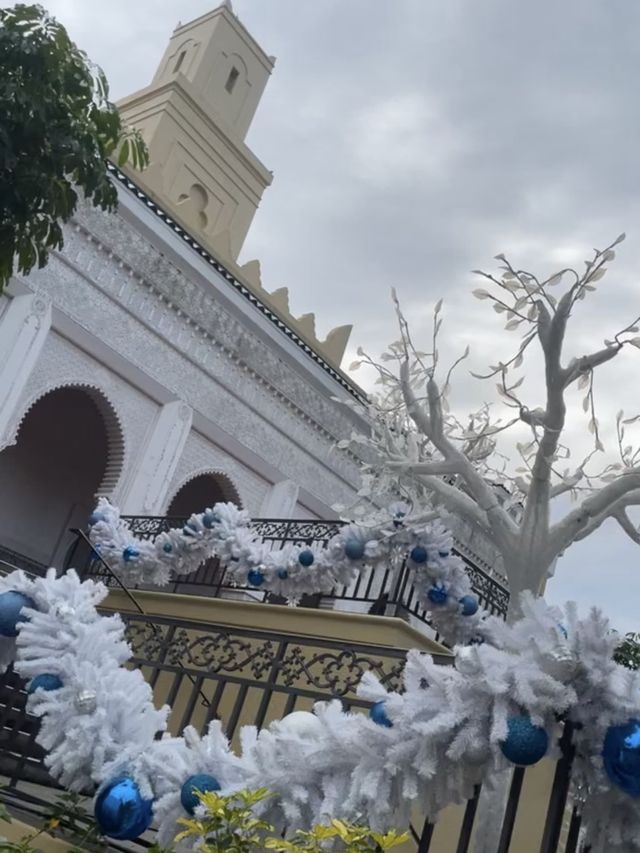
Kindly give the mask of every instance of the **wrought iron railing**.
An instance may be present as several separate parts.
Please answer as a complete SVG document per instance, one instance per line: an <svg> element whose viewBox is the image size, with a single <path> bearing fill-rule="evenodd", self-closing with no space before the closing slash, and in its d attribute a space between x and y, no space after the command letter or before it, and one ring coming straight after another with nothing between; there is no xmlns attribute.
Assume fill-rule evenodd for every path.
<svg viewBox="0 0 640 853"><path fill-rule="evenodd" d="M351 602L372 613L413 617L420 622L429 624L429 613L420 604L418 592L413 585L408 567L401 560L397 567L389 567L384 570L365 568L351 585L336 587L321 598L328 600ZM281 548L287 543L325 545L340 529L342 521L279 519L257 519L252 522L253 531L265 542L271 543L274 548ZM227 582L224 569L216 558L208 559L195 573L175 577L169 591L218 597L224 594L237 595L239 589L250 589L250 587ZM497 578L493 577L460 553L481 606L497 616L506 616L509 600L509 591ZM76 530L76 537L67 555L65 567L74 567L88 576L100 577L109 584L113 584L104 568L95 558L83 532ZM135 536L149 539L166 530L184 525L186 518L155 516L123 516ZM253 588L250 594L258 600L273 601L273 596ZM304 603L318 606L318 597L310 597Z"/></svg>
<svg viewBox="0 0 640 853"><path fill-rule="evenodd" d="M0 572L4 569L4 573L19 569L35 575L44 575L47 567L43 564L16 551L0 545Z"/></svg>
<svg viewBox="0 0 640 853"><path fill-rule="evenodd" d="M389 689L400 688L405 650L358 643L331 641L321 637L289 635L137 613L127 613L122 615L133 654L132 664L139 667L153 687L157 705L168 703L173 709L168 723L173 734L181 733L188 724L203 732L212 719L221 719L228 736L235 742L239 727L250 723L259 727L296 710L308 710L316 700L338 699L346 710L366 710L367 703L357 697L354 690L365 671L374 671ZM10 671L0 678L0 773L9 782L1 796L16 804L26 797L34 804L33 789L23 783L52 786L44 764L44 751L35 743L39 723L25 711L26 697L23 683ZM560 756L546 799L546 815L539 830L539 853L577 853L581 817L568 801L573 751L571 726L565 725L560 744ZM428 820L410 827L415 853L437 853L443 842L442 831L446 831L446 849L469 853L481 790L479 786L456 822L448 821L446 830ZM515 768L502 818L501 833L496 853L508 853L530 803L522 795L528 770ZM435 658L445 666L450 657ZM503 807L497 799L496 809Z"/></svg>
<svg viewBox="0 0 640 853"><path fill-rule="evenodd" d="M354 692L365 671L373 671L388 689L400 689L406 651L390 647L255 630L145 614L139 610L122 614L133 655L132 664L140 668L153 688L156 703L171 705L170 730L177 735L189 724L203 732L211 720L220 718L229 737L233 740L239 727L248 723L260 727L295 710L310 708L316 700L338 699L345 709L365 711L368 704ZM27 713L25 685L10 669L0 677L0 774L8 783L0 795L16 809L36 814L50 798L45 790L54 785L46 770L43 751L36 742L38 721ZM581 819L578 810L568 801L574 751L572 727L565 723L559 746L560 755L546 801L546 816L539 826L539 853L578 853L579 843ZM528 802L521 797L528 770L515 768L504 810L496 853L509 853L518 831L527 822ZM478 785L456 824L446 823L446 846L460 853L470 852L481 790ZM426 819L421 826L409 826L416 853L435 853L443 842L441 826ZM24 788L24 781L46 788L40 799L32 787ZM440 665L451 664L450 656L434 656ZM135 845L140 849L150 846L148 837Z"/></svg>

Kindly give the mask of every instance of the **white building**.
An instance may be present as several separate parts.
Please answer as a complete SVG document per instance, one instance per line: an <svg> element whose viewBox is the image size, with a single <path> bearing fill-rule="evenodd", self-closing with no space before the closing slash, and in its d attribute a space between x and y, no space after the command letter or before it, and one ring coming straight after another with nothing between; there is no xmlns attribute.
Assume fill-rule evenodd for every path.
<svg viewBox="0 0 640 853"><path fill-rule="evenodd" d="M254 41L226 4L175 31L150 87L122 101L124 118L142 129L151 153L150 169L133 180L112 168L120 199L116 216L85 207L66 230L64 251L54 254L45 269L14 280L0 302L0 545L6 556L20 555L45 564L61 564L70 527L83 526L98 494L107 496L129 514L181 514L199 510L221 498L235 500L257 517L333 517L332 504L349 501L357 478L357 464L332 446L353 428L357 416L331 398L362 395L339 366L351 327L334 330L323 343L315 337L313 314L293 319L288 310L286 289L270 294L262 288L257 261L239 267L236 260L270 174L243 142L274 63Z"/></svg>

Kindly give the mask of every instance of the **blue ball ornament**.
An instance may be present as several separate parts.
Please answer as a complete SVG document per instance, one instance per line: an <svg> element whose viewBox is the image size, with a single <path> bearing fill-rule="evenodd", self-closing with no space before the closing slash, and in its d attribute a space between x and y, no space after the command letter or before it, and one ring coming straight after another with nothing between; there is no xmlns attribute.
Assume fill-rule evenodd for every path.
<svg viewBox="0 0 640 853"><path fill-rule="evenodd" d="M163 546L163 551L168 554L172 552L173 551L173 547L171 543L169 542L165 542Z"/></svg>
<svg viewBox="0 0 640 853"><path fill-rule="evenodd" d="M36 690L41 689L45 691L51 691L59 689L64 685L58 675L50 673L43 673L35 676L31 681L28 687L28 694L33 694Z"/></svg>
<svg viewBox="0 0 640 853"><path fill-rule="evenodd" d="M440 606L446 604L448 597L448 593L445 587L441 585L433 585L427 593L427 597L432 604Z"/></svg>
<svg viewBox="0 0 640 853"><path fill-rule="evenodd" d="M144 833L151 825L152 817L152 800L146 800L142 797L137 783L131 777L121 777L109 783L101 790L96 799L94 810L95 817L100 830L103 834L114 839L129 840L134 840Z"/></svg>
<svg viewBox="0 0 640 853"><path fill-rule="evenodd" d="M219 517L213 512L206 511L203 516L202 521L204 527L208 529L212 529L214 525L220 521Z"/></svg>
<svg viewBox="0 0 640 853"><path fill-rule="evenodd" d="M469 616L473 615L477 612L479 607L478 600L474 595L467 594L458 599L461 606L461 611L463 616Z"/></svg>
<svg viewBox="0 0 640 853"><path fill-rule="evenodd" d="M247 578L249 583L253 586L257 587L263 584L265 579L264 575L258 569L253 569L248 572Z"/></svg>
<svg viewBox="0 0 640 853"><path fill-rule="evenodd" d="M420 564L427 562L428 555L427 550L422 546L415 546L410 553L410 557L413 562Z"/></svg>
<svg viewBox="0 0 640 853"><path fill-rule="evenodd" d="M363 558L365 551L365 546L363 542L355 538L347 541L345 545L345 555L351 560L357 560Z"/></svg>
<svg viewBox="0 0 640 853"><path fill-rule="evenodd" d="M98 523L106 520L103 512L95 511L90 514L88 521L89 526L93 526Z"/></svg>
<svg viewBox="0 0 640 853"><path fill-rule="evenodd" d="M310 549L306 549L301 551L298 557L300 564L305 567L310 567L313 563L315 558L313 553Z"/></svg>
<svg viewBox="0 0 640 853"><path fill-rule="evenodd" d="M617 726L611 726L607 731L603 745L602 756L605 770L610 780L627 794L634 797L640 796L640 720L630 719L627 723Z"/></svg>
<svg viewBox="0 0 640 853"><path fill-rule="evenodd" d="M0 635L10 637L16 637L18 633L18 624L27 620L27 616L22 614L22 609L26 607L35 608L35 603L30 597L22 593L11 590L0 594Z"/></svg>
<svg viewBox="0 0 640 853"><path fill-rule="evenodd" d="M439 552L439 556L443 559L448 558L450 555L450 551L446 550L440 550Z"/></svg>
<svg viewBox="0 0 640 853"><path fill-rule="evenodd" d="M282 580L285 580L289 578L288 571L285 569L279 569L277 573L278 578Z"/></svg>
<svg viewBox="0 0 640 853"><path fill-rule="evenodd" d="M548 734L544 728L533 724L528 714L524 713L508 718L508 731L507 738L500 745L503 755L512 763L522 766L529 766L535 764L544 757L548 748Z"/></svg>
<svg viewBox="0 0 640 853"><path fill-rule="evenodd" d="M372 705L369 711L369 716L372 721L378 725L388 728L393 727L393 724L386 714L385 700L380 700Z"/></svg>
<svg viewBox="0 0 640 853"><path fill-rule="evenodd" d="M124 562L128 562L133 561L139 556L139 551L134 545L130 545L125 547L122 553L122 558Z"/></svg>
<svg viewBox="0 0 640 853"><path fill-rule="evenodd" d="M196 790L205 793L211 791L218 791L221 787L218 781L214 776L207 774L195 774L187 779L182 786L180 798L182 806L189 814L193 815L200 801L195 792Z"/></svg>

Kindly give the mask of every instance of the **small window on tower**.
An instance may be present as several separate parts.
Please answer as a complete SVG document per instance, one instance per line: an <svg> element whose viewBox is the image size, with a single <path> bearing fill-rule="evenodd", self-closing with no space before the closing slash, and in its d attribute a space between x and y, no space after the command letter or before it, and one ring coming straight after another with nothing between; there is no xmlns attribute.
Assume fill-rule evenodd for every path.
<svg viewBox="0 0 640 853"><path fill-rule="evenodd" d="M229 73L225 86L225 88L228 93L232 93L236 83L239 76L239 72L236 67L232 67Z"/></svg>
<svg viewBox="0 0 640 853"><path fill-rule="evenodd" d="M182 51L179 56L176 62L174 69L174 73L178 72L183 62L186 55L186 51Z"/></svg>

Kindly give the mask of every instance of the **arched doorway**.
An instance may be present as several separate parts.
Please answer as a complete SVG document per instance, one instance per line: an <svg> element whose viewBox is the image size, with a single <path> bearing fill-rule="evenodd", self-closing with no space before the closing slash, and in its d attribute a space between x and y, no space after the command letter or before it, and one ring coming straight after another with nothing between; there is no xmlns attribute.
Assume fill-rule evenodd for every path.
<svg viewBox="0 0 640 853"><path fill-rule="evenodd" d="M29 409L20 427L16 444L0 452L0 559L4 549L43 564L61 567L64 554L70 543L69 528L77 527L84 528L98 494L108 495L118 481L124 449L121 431L115 413L108 402L98 390L82 386L66 386L48 392Z"/></svg>
<svg viewBox="0 0 640 853"><path fill-rule="evenodd" d="M185 518L194 513L202 512L206 508L212 507L215 503L230 501L241 507L239 495L229 478L223 474L214 472L207 472L198 475L189 480L180 487L170 502L167 512L169 517Z"/></svg>

